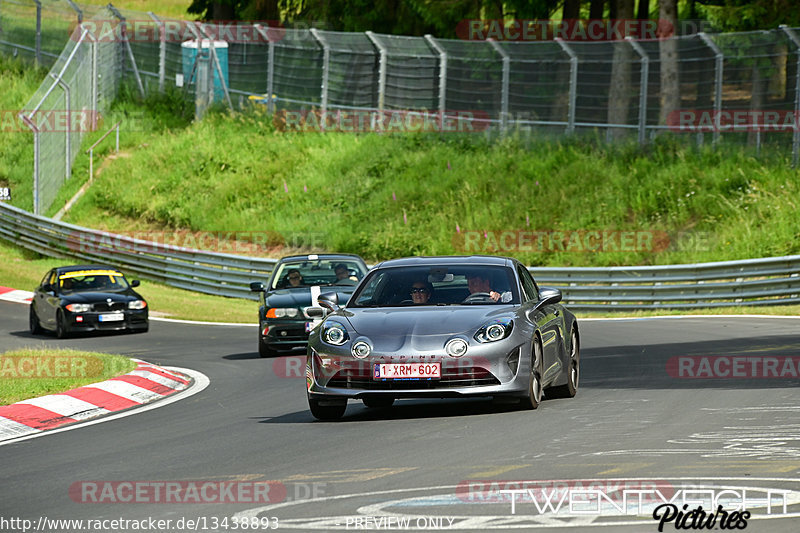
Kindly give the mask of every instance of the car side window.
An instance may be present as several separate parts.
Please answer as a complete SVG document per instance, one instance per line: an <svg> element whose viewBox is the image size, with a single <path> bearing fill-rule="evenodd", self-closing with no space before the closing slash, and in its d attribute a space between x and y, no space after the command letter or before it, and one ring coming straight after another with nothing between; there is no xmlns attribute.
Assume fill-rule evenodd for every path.
<svg viewBox="0 0 800 533"><path fill-rule="evenodd" d="M518 274L522 283L523 291L525 295L526 301L532 301L537 302L539 298L538 290L534 281L528 270L519 264L518 269Z"/></svg>
<svg viewBox="0 0 800 533"><path fill-rule="evenodd" d="M53 271L52 270L47 272L41 281L39 285L39 287L43 287L46 283L47 284L51 277L53 273Z"/></svg>

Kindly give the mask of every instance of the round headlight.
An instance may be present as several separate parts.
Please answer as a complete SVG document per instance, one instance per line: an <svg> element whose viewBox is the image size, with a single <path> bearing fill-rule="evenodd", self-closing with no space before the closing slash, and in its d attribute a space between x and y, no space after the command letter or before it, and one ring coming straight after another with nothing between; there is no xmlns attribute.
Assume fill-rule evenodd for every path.
<svg viewBox="0 0 800 533"><path fill-rule="evenodd" d="M325 328L323 335L325 341L331 344L336 345L341 345L345 343L347 339L346 331L341 326L337 325L332 325Z"/></svg>
<svg viewBox="0 0 800 533"><path fill-rule="evenodd" d="M486 336L488 340L492 341L496 341L502 339L505 335L505 327L500 324L492 324L486 328Z"/></svg>
<svg viewBox="0 0 800 533"><path fill-rule="evenodd" d="M458 357L462 356L466 353L468 346L466 342L463 339L457 338L451 340L445 345L445 349L447 354L453 357Z"/></svg>
<svg viewBox="0 0 800 533"><path fill-rule="evenodd" d="M353 356L362 359L366 357L371 353L370 345L363 341L359 341L354 344L351 351L352 351Z"/></svg>

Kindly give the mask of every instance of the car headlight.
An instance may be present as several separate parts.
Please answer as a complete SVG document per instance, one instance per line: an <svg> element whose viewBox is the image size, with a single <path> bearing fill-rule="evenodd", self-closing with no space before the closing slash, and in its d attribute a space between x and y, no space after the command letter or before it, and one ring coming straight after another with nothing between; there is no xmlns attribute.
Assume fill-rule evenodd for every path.
<svg viewBox="0 0 800 533"><path fill-rule="evenodd" d="M367 342L361 341L357 341L353 346L351 350L353 356L360 359L366 358L371 352L371 347Z"/></svg>
<svg viewBox="0 0 800 533"><path fill-rule="evenodd" d="M478 342L485 343L498 341L507 338L510 334L514 323L510 320L496 320L485 325L477 331L474 337Z"/></svg>
<svg viewBox="0 0 800 533"><path fill-rule="evenodd" d="M69 304L64 307L69 311L75 313L80 313L87 312L91 310L91 304L73 303L74 304Z"/></svg>
<svg viewBox="0 0 800 533"><path fill-rule="evenodd" d="M139 310L144 309L148 306L147 305L146 301L142 300L133 300L128 303L128 309L132 309Z"/></svg>
<svg viewBox="0 0 800 533"><path fill-rule="evenodd" d="M454 338L447 342L445 346L445 350L447 354L453 357L460 357L464 355L468 349L468 345L466 341L460 338Z"/></svg>
<svg viewBox="0 0 800 533"><path fill-rule="evenodd" d="M324 322L321 337L323 341L329 344L340 346L350 339L344 326L337 322Z"/></svg>
<svg viewBox="0 0 800 533"><path fill-rule="evenodd" d="M265 315L269 318L284 318L286 317L293 318L298 316L300 312L298 308L270 308Z"/></svg>

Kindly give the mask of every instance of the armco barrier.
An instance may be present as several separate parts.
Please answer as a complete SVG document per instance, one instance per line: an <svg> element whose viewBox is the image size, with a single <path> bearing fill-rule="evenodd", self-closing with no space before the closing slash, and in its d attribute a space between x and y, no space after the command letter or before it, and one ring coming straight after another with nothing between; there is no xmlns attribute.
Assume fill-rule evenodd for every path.
<svg viewBox="0 0 800 533"><path fill-rule="evenodd" d="M630 267L560 268L530 267L540 286L552 286L562 290L565 303L574 310L591 310L682 309L706 307L774 305L800 303L800 255L772 258L683 265ZM266 278L275 266L276 260L194 250L168 249L161 245L123 236L116 236L34 215L15 207L0 203L0 237L28 249L50 256L59 256L82 261L108 263L147 279L198 292L233 297L257 299L248 286L250 281ZM76 246L75 235L97 235L90 247Z"/></svg>

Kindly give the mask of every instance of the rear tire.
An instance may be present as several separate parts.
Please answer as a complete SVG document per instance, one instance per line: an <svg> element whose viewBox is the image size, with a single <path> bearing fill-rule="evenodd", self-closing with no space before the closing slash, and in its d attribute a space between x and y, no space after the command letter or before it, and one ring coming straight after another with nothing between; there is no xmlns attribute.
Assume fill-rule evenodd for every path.
<svg viewBox="0 0 800 533"><path fill-rule="evenodd" d="M579 337L576 328L573 327L570 340L570 353L569 355L567 384L548 389L548 396L559 398L570 398L575 396L577 392L579 381L579 374L580 354Z"/></svg>
<svg viewBox="0 0 800 533"><path fill-rule="evenodd" d="M362 398L363 403L367 408L376 409L388 408L392 406L395 400L395 398L387 396L370 396Z"/></svg>
<svg viewBox="0 0 800 533"><path fill-rule="evenodd" d="M29 319L29 326L31 334L36 335L43 333L43 329L36 314L33 304L31 302L30 306Z"/></svg>
<svg viewBox="0 0 800 533"><path fill-rule="evenodd" d="M347 406L346 400L340 404L328 405L320 405L319 401L308 397L309 408L313 416L319 420L335 420L339 419L343 416Z"/></svg>
<svg viewBox="0 0 800 533"><path fill-rule="evenodd" d="M543 362L543 354L541 344L538 337L534 341L534 352L531 357L531 369L528 390L526 396L522 398L520 403L523 409L536 410L541 403L543 394L541 366Z"/></svg>

